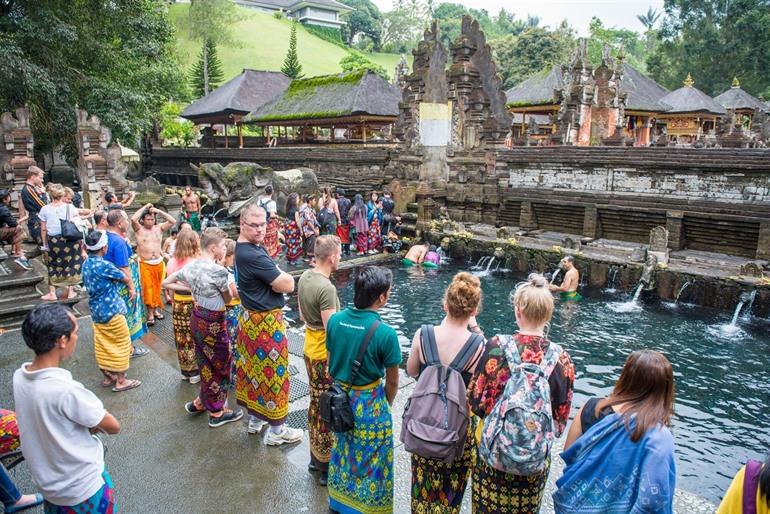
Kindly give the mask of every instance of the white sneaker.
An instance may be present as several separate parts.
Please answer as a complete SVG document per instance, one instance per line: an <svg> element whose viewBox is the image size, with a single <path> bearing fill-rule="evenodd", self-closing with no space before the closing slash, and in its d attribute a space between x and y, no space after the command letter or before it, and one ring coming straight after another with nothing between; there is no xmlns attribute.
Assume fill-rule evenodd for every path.
<svg viewBox="0 0 770 514"><path fill-rule="evenodd" d="M260 432L267 424L267 422L259 419L252 415L250 415L249 418L247 430L248 434L256 434Z"/></svg>
<svg viewBox="0 0 770 514"><path fill-rule="evenodd" d="M200 375L196 375L189 378L189 382L192 384L196 384L200 382L201 378L200 379Z"/></svg>
<svg viewBox="0 0 770 514"><path fill-rule="evenodd" d="M265 445L270 446L274 446L281 445L285 443L295 443L300 441L304 435L304 431L300 429L296 429L285 426L280 433L274 433L272 429L267 431L264 440Z"/></svg>

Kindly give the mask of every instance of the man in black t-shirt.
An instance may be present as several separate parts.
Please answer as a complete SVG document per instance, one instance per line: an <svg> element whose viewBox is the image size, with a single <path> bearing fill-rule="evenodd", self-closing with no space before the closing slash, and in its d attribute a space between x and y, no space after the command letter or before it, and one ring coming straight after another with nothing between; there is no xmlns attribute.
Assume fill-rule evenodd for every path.
<svg viewBox="0 0 770 514"><path fill-rule="evenodd" d="M382 203L383 221L381 229L381 235L386 236L392 231L393 231L397 221L397 218L394 213L395 203L389 190L384 190L384 197L381 199Z"/></svg>
<svg viewBox="0 0 770 514"><path fill-rule="evenodd" d="M337 188L335 195L337 201L340 217L340 222L336 230L336 235L340 238L343 255L348 256L350 255L350 247L351 243L350 232L350 224L349 213L351 206L351 200L346 197L344 188Z"/></svg>
<svg viewBox="0 0 770 514"><path fill-rule="evenodd" d="M43 206L48 203L48 198L43 187L43 178L44 174L43 170L36 166L29 166L27 174L27 180L20 193L19 210L20 217L27 216L27 225L30 237L35 240L38 244L42 244L41 229L41 223L38 215Z"/></svg>
<svg viewBox="0 0 770 514"><path fill-rule="evenodd" d="M238 290L244 311L238 327L236 373L236 401L249 411L248 433L256 434L269 424L271 428L265 433L264 443L271 446L299 442L305 431L286 427L285 422L288 413L289 374L288 369L288 343L282 309L285 304L284 294L294 291L294 278L277 267L262 245L266 233L267 219L265 209L251 203L242 211L240 221L240 235L236 244L234 259Z"/></svg>

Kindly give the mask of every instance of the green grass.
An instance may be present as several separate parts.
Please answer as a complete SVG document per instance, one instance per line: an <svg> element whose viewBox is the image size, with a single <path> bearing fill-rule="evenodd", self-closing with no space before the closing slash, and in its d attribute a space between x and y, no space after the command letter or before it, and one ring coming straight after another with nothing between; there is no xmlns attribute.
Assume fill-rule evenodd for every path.
<svg viewBox="0 0 770 514"><path fill-rule="evenodd" d="M243 7L236 7L243 19L233 26L233 33L238 43L237 47L218 46L217 51L223 65L225 81L241 73L243 68L272 71L280 71L288 46L291 22L285 19L276 19L269 13ZM300 23L297 30L297 45L298 53L305 77L342 72L338 62L347 54L345 50L310 33ZM177 46L178 58L187 74L200 51L200 43L190 38L187 13L190 4L171 4L169 8L169 16L177 31ZM363 53L372 61L383 66L391 77L401 57L397 54Z"/></svg>

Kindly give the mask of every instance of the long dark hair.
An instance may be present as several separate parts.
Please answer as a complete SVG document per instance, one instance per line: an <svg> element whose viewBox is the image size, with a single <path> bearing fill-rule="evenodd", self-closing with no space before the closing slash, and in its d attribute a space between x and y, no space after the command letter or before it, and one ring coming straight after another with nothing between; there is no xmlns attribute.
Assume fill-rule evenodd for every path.
<svg viewBox="0 0 770 514"><path fill-rule="evenodd" d="M295 192L289 194L287 199L286 210L286 217L290 223L295 217L295 213L297 212L298 208L299 195Z"/></svg>
<svg viewBox="0 0 770 514"><path fill-rule="evenodd" d="M763 497L768 507L770 507L770 454L764 464L759 476L758 485L759 490L761 499Z"/></svg>
<svg viewBox="0 0 770 514"><path fill-rule="evenodd" d="M659 352L652 350L634 351L627 359L613 391L607 398L596 403L596 415L607 407L620 404L625 404L623 416L626 426L630 426L631 417L635 415L635 426L631 436L632 442L638 442L648 430L660 424L668 427L673 409L675 395L673 369L667 358Z"/></svg>
<svg viewBox="0 0 770 514"><path fill-rule="evenodd" d="M367 210L366 204L364 202L361 194L356 194L354 198L353 207L355 210L354 216L360 216L362 212L365 217L366 216Z"/></svg>

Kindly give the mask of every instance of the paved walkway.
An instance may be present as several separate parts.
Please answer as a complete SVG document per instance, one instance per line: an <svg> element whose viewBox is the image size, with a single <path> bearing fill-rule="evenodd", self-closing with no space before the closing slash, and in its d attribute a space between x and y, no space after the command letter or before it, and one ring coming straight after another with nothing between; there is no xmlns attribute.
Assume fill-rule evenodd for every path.
<svg viewBox="0 0 770 514"><path fill-rule="evenodd" d="M263 513L326 513L326 492L306 470L309 454L306 437L301 444L270 449L263 445L261 436L247 435L244 422L215 429L208 428L206 416L193 417L184 412L183 404L196 396L198 386L180 381L169 316L144 338L151 354L132 361L129 376L144 381L139 389L117 394L100 387L100 375L93 356L92 329L89 317L80 318L80 336L76 354L66 365L75 378L97 394L122 424L122 433L106 439L108 467L115 481L117 498L121 513ZM11 377L14 370L33 355L24 344L18 330L2 335L0 358L0 379L6 386L0 389L0 405L12 409ZM304 428L307 404L307 379L301 357L301 334L290 332L290 367L293 372L289 424ZM409 456L399 443L396 447L396 513L409 513ZM681 490L676 497L676 512L689 514L712 513L715 507ZM400 433L400 414L413 386L412 380L402 375L401 386L394 408L395 435ZM33 486L23 462L10 472L23 491L31 491ZM559 475L560 459L556 456L542 512L553 512L549 500L553 481ZM470 486L462 512L469 513Z"/></svg>

